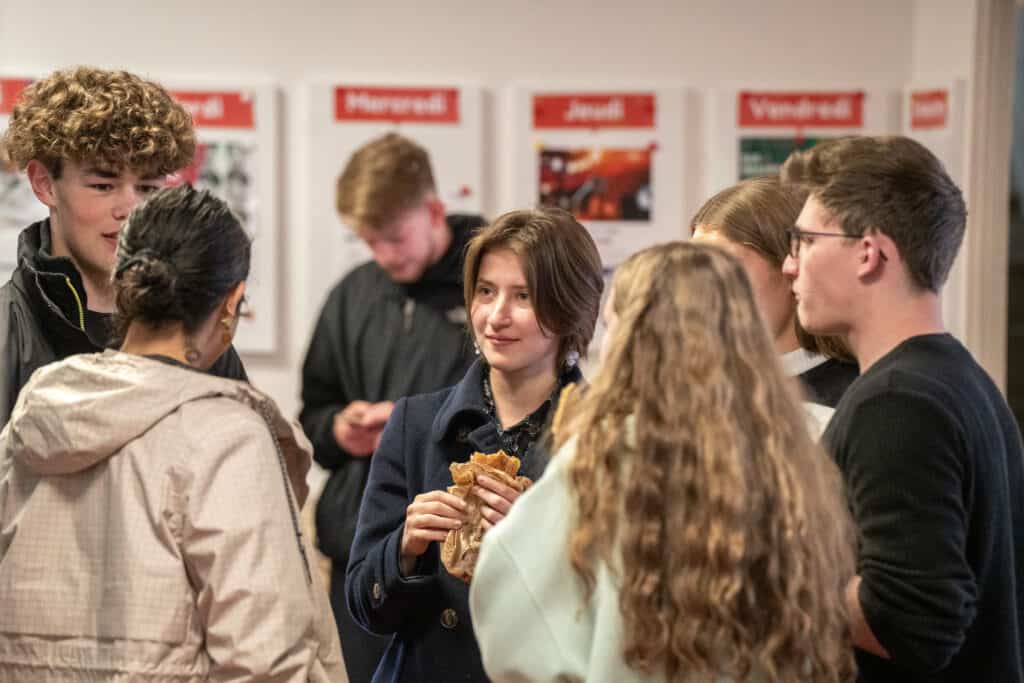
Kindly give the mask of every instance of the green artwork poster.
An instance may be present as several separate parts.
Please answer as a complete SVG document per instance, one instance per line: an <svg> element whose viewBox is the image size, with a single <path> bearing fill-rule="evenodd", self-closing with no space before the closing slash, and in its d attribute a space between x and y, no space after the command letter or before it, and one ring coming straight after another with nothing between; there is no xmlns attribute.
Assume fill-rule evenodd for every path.
<svg viewBox="0 0 1024 683"><path fill-rule="evenodd" d="M791 153L796 150L805 150L813 146L823 138L741 138L739 153L739 175L741 180L753 177L777 174L781 166Z"/></svg>

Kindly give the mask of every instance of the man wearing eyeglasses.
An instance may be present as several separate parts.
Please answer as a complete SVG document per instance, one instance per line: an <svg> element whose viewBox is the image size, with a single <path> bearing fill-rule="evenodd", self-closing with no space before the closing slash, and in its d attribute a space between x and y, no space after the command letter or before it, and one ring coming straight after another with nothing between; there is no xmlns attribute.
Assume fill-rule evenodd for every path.
<svg viewBox="0 0 1024 683"><path fill-rule="evenodd" d="M782 169L783 180L805 184L810 194L791 234L791 252L782 269L792 278L800 323L812 333L845 335L859 363L862 373L842 399L822 439L843 473L850 502L861 532L858 573L847 585L846 595L861 681L937 682L1022 681L1021 636L1024 580L1024 458L1018 426L999 390L962 344L944 330L939 294L964 236L966 212L962 194L932 153L905 137L858 137L830 141L791 156Z"/></svg>

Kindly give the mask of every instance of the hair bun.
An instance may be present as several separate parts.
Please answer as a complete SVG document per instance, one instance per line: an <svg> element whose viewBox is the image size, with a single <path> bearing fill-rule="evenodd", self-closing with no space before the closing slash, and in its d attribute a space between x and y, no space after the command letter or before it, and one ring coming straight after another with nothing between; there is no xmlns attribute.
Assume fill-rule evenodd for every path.
<svg viewBox="0 0 1024 683"><path fill-rule="evenodd" d="M177 272L174 266L166 259L148 249L142 249L130 257L122 260L115 273L115 278L119 283L117 299L117 305L122 314L132 318L156 321L166 318L168 313L176 309L178 305L176 298Z"/></svg>

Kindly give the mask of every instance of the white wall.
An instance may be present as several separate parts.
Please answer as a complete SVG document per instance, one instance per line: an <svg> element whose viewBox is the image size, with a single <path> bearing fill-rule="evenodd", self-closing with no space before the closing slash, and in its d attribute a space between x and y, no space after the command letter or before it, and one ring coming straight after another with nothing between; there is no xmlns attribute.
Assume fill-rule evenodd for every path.
<svg viewBox="0 0 1024 683"><path fill-rule="evenodd" d="M408 0L266 3L231 0L180 0L174 3L141 3L136 0L55 0L43 3L26 0L0 0L0 72L36 74L78 62L126 68L160 79L270 78L285 86L284 149L313 145L300 127L301 106L295 94L298 80L314 76L375 76L474 80L494 89L512 81L551 78L586 81L673 80L706 87L725 82L753 85L803 82L846 86L860 82L900 86L935 54L946 54L961 34L956 24L929 18L924 0L775 0L694 1L664 0L542 2L538 0L438 0L428 3ZM299 204L305 180L298 155L284 153L284 278L284 353L273 359L246 358L253 381L276 397L286 411L298 412L298 373L308 334L325 292L312 291L304 275L326 261L316 251L322 234L336 226L303 225ZM929 25L926 31L915 31L915 22ZM951 13L955 0L942 0Z"/></svg>

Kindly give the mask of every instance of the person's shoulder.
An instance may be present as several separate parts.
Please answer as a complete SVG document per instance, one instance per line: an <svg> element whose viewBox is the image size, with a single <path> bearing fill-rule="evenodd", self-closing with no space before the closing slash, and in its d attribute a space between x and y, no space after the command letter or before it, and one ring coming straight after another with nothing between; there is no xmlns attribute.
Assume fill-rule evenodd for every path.
<svg viewBox="0 0 1024 683"><path fill-rule="evenodd" d="M488 224L488 222L484 216L478 214L466 213L451 213L446 216L447 223L452 230L463 231L463 230L474 231Z"/></svg>
<svg viewBox="0 0 1024 683"><path fill-rule="evenodd" d="M435 414L450 398L458 385L452 385L434 391L411 395L399 399L399 403L403 403L405 411L410 415Z"/></svg>
<svg viewBox="0 0 1024 683"><path fill-rule="evenodd" d="M182 428L192 437L192 441L200 448L215 448L250 440L257 429L266 432L270 444L269 427L261 414L250 405L227 393L214 393L208 396L199 397L182 404L177 411Z"/></svg>
<svg viewBox="0 0 1024 683"><path fill-rule="evenodd" d="M365 295L368 291L376 291L382 286L389 286L393 284L386 272L374 260L369 260L353 268L340 279L331 290L329 298L334 299L345 297Z"/></svg>

